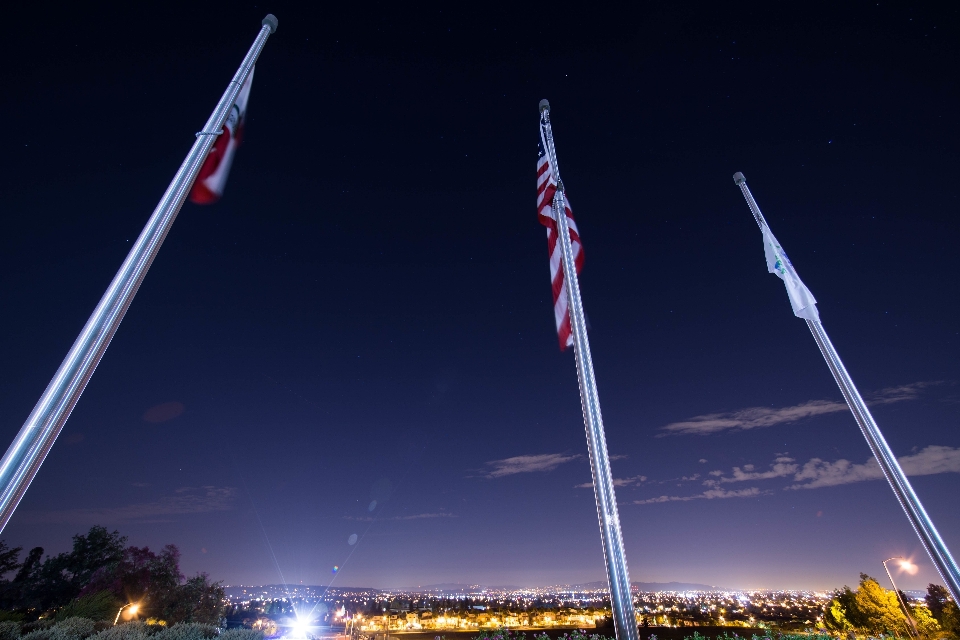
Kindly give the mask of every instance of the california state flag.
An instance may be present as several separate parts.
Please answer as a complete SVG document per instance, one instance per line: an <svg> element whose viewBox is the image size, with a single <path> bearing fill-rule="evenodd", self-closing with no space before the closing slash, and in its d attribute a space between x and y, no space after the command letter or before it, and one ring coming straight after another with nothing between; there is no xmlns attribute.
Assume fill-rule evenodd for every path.
<svg viewBox="0 0 960 640"><path fill-rule="evenodd" d="M191 201L198 204L210 204L219 200L223 193L236 150L242 139L245 115L254 73L252 68L223 126L223 133L218 136L202 166L189 196Z"/></svg>

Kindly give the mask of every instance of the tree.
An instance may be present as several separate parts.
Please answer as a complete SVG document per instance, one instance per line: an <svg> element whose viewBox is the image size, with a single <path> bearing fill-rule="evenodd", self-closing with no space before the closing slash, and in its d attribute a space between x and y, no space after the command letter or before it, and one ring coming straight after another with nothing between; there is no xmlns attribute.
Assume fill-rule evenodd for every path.
<svg viewBox="0 0 960 640"><path fill-rule="evenodd" d="M862 612L865 618L864 628L874 635L882 633L892 634L898 636L909 636L908 622L900 606L896 593L890 590L884 589L876 580L865 574L861 573L861 580L856 595L857 608Z"/></svg>
<svg viewBox="0 0 960 640"><path fill-rule="evenodd" d="M83 596L72 601L58 611L56 616L56 620L63 620L73 617L78 617L96 621L113 621L115 616L123 604L109 590L104 590Z"/></svg>
<svg viewBox="0 0 960 640"><path fill-rule="evenodd" d="M166 602L170 599L183 578L179 570L179 551L175 545L166 545L159 554L154 553L147 547L142 548L131 546L124 549L121 557L117 562L102 567L93 574L80 593L81 598L104 590L110 593L121 602L138 602L144 615L161 616Z"/></svg>
<svg viewBox="0 0 960 640"><path fill-rule="evenodd" d="M824 624L830 630L843 633L852 631L875 636L882 634L890 634L902 637L909 637L908 622L900 606L895 592L883 588L876 580L862 573L858 589L854 591L847 587L837 591L824 613Z"/></svg>
<svg viewBox="0 0 960 640"><path fill-rule="evenodd" d="M66 568L70 575L70 582L80 590L88 583L93 574L102 568L118 562L123 558L124 548L127 538L120 535L118 531L108 532L106 528L101 526L93 526L86 535L73 535L73 549L67 556Z"/></svg>
<svg viewBox="0 0 960 640"><path fill-rule="evenodd" d="M925 600L931 615L939 624L942 630L960 637L960 610L955 602L951 599L946 587L929 583Z"/></svg>
<svg viewBox="0 0 960 640"><path fill-rule="evenodd" d="M206 573L201 573L178 586L172 593L171 597L164 605L163 618L169 623L189 622L216 625L219 621L224 609L225 592L220 582L211 583Z"/></svg>
<svg viewBox="0 0 960 640"><path fill-rule="evenodd" d="M847 585L834 592L834 596L824 613L824 624L828 630L842 633L846 633L861 627L864 621L863 616L856 604L856 594Z"/></svg>
<svg viewBox="0 0 960 640"><path fill-rule="evenodd" d="M19 569L22 565L18 561L20 552L22 551L22 547L18 547L10 549L5 541L0 541L0 578L13 570Z"/></svg>
<svg viewBox="0 0 960 640"><path fill-rule="evenodd" d="M199 574L185 582L179 568L180 553L175 545L166 545L158 554L145 547L125 546L127 538L100 526L94 526L85 534L74 535L72 551L43 558L44 549L38 546L30 551L22 564L18 562L20 548L10 549L0 541L0 609L14 610L32 617L58 609L56 617L79 616L97 620L112 620L120 606L126 603L139 603L141 615L158 618L170 623L218 624L223 613L225 596L221 583L211 583L206 574ZM17 569L13 581L3 580L2 575Z"/></svg>
<svg viewBox="0 0 960 640"><path fill-rule="evenodd" d="M0 590L0 607L7 610L24 608L24 602L28 597L34 581L35 575L44 551L43 547L35 547L30 551L11 582L4 581Z"/></svg>
<svg viewBox="0 0 960 640"><path fill-rule="evenodd" d="M93 526L86 535L78 534L73 537L72 551L45 558L43 562L38 563L44 549L38 547L31 551L13 582L22 582L17 607L27 609L32 608L42 611L61 607L74 599L97 571L122 559L126 539L116 531L111 533L101 526Z"/></svg>
<svg viewBox="0 0 960 640"><path fill-rule="evenodd" d="M27 557L21 566L18 572L15 576L13 582L23 582L27 580L34 571L42 556L44 551L43 547L35 547L29 552Z"/></svg>
<svg viewBox="0 0 960 640"><path fill-rule="evenodd" d="M928 607L924 605L911 606L911 614L916 624L917 629L920 635L925 638L936 638L942 635L942 629L938 621L932 617L931 613Z"/></svg>

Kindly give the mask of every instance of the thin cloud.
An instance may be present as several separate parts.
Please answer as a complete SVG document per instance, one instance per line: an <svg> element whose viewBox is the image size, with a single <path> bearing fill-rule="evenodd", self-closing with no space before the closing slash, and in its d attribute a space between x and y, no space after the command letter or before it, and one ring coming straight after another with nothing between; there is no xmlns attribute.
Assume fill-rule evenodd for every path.
<svg viewBox="0 0 960 640"><path fill-rule="evenodd" d="M703 493L687 496L664 495L656 498L637 501L633 504L648 504L706 499L749 497L772 494L770 490L762 491L755 487L739 490L729 490L722 488L723 484L739 482L753 482L789 477L795 483L783 488L788 490L811 489L882 479L883 475L875 459L871 458L862 464L856 464L844 459L828 462L815 457L802 466L786 454L776 454L774 461L767 470L757 470L754 465L749 464L733 468L731 475L724 475L723 471L711 471L702 484L708 488ZM930 445L916 453L898 458L899 464L908 476L930 475L944 473L960 473L960 449L947 446Z"/></svg>
<svg viewBox="0 0 960 640"><path fill-rule="evenodd" d="M903 401L917 399L925 388L943 383L939 381L928 381L926 382L919 382L882 389L869 397L868 404L877 405L888 404Z"/></svg>
<svg viewBox="0 0 960 640"><path fill-rule="evenodd" d="M756 487L751 488L736 490L728 490L716 488L708 489L702 493L691 496L670 496L664 495L656 498L634 501L634 504L640 505L683 501L681 502L703 499L711 500L714 499L745 498L754 497L771 492L763 491Z"/></svg>
<svg viewBox="0 0 960 640"><path fill-rule="evenodd" d="M861 464L856 464L844 459L833 462L827 462L818 458L813 458L793 477L797 483L786 489L809 489L847 484L884 478L879 466L874 457ZM931 445L914 454L898 458L898 462L906 475L911 476L931 475L942 473L960 473L960 449L946 446Z"/></svg>
<svg viewBox="0 0 960 640"><path fill-rule="evenodd" d="M615 487L622 487L636 485L646 481L648 477L641 475L625 478L614 478L613 483ZM593 482L582 483L584 484L575 485L575 488L593 488Z"/></svg>
<svg viewBox="0 0 960 640"><path fill-rule="evenodd" d="M799 468L794 459L786 456L781 456L776 458L769 470L763 471L756 471L754 465L748 464L742 467L734 467L732 471L732 476L726 477L719 477L719 482L724 483L765 480L770 479L789 476L795 474Z"/></svg>
<svg viewBox="0 0 960 640"><path fill-rule="evenodd" d="M740 431L795 422L803 419L849 410L844 402L820 400L812 400L796 405L778 408L764 407L751 407L731 412L714 413L695 416L687 420L671 423L661 428L660 437L671 435L707 435L730 430ZM871 395L867 404L882 405L918 399L924 389L942 383L938 381L912 383L883 389Z"/></svg>
<svg viewBox="0 0 960 640"><path fill-rule="evenodd" d="M27 512L22 516L25 521L36 524L99 524L108 525L127 522L158 522L172 520L171 516L227 511L233 509L238 490L232 487L203 486L198 488L185 487L176 490L175 495L163 497L153 502L138 503L119 507L87 508L40 512Z"/></svg>
<svg viewBox="0 0 960 640"><path fill-rule="evenodd" d="M551 471L562 464L579 459L583 456L577 455L551 454L540 454L536 455L526 455L491 461L485 463L491 468L484 473L484 477L492 479L521 473L544 472Z"/></svg>
<svg viewBox="0 0 960 640"><path fill-rule="evenodd" d="M156 405L146 410L142 417L144 421L156 424L168 421L180 416L185 410L184 404L178 401L173 401Z"/></svg>
<svg viewBox="0 0 960 640"><path fill-rule="evenodd" d="M729 430L746 430L767 427L779 424L797 421L806 418L848 410L846 404L832 401L814 400L793 406L779 408L757 407L746 408L734 412L707 414L693 417L688 420L669 424L663 427L661 437L665 435L707 435Z"/></svg>

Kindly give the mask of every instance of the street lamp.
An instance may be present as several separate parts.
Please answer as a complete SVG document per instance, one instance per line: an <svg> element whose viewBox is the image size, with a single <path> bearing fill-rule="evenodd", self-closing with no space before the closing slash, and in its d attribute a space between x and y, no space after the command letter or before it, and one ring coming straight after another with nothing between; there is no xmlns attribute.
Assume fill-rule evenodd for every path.
<svg viewBox="0 0 960 640"><path fill-rule="evenodd" d="M891 573L886 563L895 560L900 560L900 564L901 568L906 569L913 566L909 561L901 557L897 556L886 559L882 563L885 570L892 585L898 601L903 609L914 638L919 638L919 634L915 622L908 609L899 591L896 586Z"/></svg>
<svg viewBox="0 0 960 640"><path fill-rule="evenodd" d="M129 603L124 605L119 609L115 618L114 627L118 622L121 612L128 607L131 607L130 612L131 614L135 614L139 606L137 603Z"/></svg>

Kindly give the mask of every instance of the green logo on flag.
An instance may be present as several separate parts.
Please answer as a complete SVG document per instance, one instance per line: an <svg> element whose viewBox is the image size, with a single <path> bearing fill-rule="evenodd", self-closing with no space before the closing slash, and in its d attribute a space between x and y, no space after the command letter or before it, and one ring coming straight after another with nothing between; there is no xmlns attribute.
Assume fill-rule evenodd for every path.
<svg viewBox="0 0 960 640"><path fill-rule="evenodd" d="M786 270L785 263L789 265L789 261L786 256L781 247L778 245L771 243L774 255L776 259L774 265L774 269L782 275L786 275Z"/></svg>

